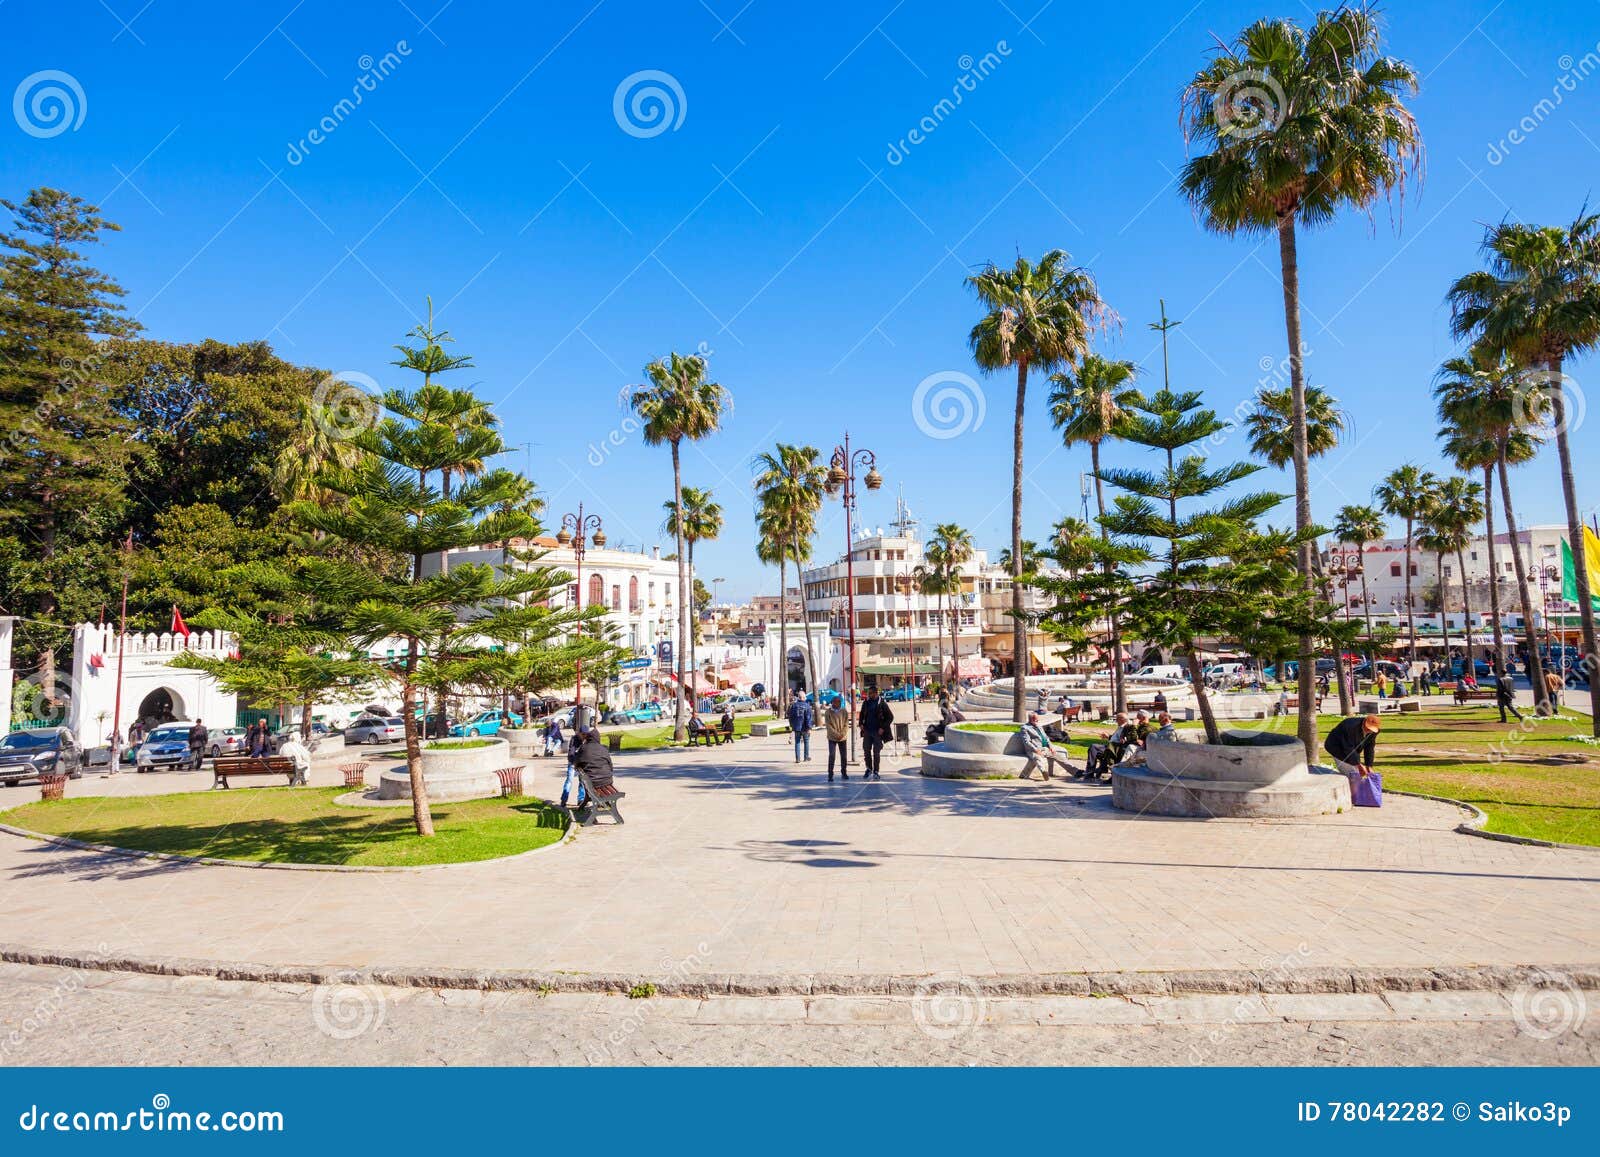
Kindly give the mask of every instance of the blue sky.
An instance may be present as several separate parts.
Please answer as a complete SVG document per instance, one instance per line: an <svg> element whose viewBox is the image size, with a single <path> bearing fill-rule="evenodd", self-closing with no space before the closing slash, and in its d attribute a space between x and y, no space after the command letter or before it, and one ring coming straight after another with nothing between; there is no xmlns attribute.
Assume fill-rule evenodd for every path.
<svg viewBox="0 0 1600 1157"><path fill-rule="evenodd" d="M6 5L8 89L45 69L67 73L82 94L74 129L39 136L6 122L0 184L7 197L48 182L98 202L124 228L99 255L151 336L174 340L265 338L292 361L399 384L390 349L421 316L428 293L476 369L459 376L498 404L507 434L559 513L585 501L616 542L655 542L671 475L666 452L644 447L616 400L652 357L702 347L736 404L722 434L686 455L687 481L713 487L729 514L725 538L696 552L702 577L726 576L725 596L776 587L750 553L749 458L779 438L830 448L845 434L875 451L889 486L861 503L863 522L887 523L898 485L924 522L960 521L992 552L1008 542L1011 380L977 376L964 340L978 310L961 279L985 262L1062 247L1091 268L1122 321L1100 344L1159 378L1158 298L1183 324L1172 337L1173 380L1230 413L1286 353L1275 242L1205 235L1173 186L1185 155L1176 98L1213 43L1262 14L1310 15L1302 4L1223 3L1086 6L1036 0L780 4L773 0L496 4L433 0L192 6L166 0L14 0ZM1425 78L1413 106L1428 145L1426 183L1408 193L1400 220L1352 216L1302 239L1300 252L1309 372L1352 412L1354 431L1316 476L1315 511L1323 521L1405 459L1438 467L1429 380L1453 347L1441 298L1450 279L1472 267L1486 221L1568 222L1595 189L1600 168L1600 74L1600 3L1576 0L1523 9L1506 3L1391 3L1386 42ZM1025 528L1034 537L1078 504L1086 453L1059 447L1038 381L1030 391ZM974 374L982 392L983 420L956 437L930 438L912 418L918 384L940 373ZM669 129L613 111L624 78L657 71L675 109ZM1561 518L1553 451L1514 477L1525 520ZM1575 431L1582 504L1594 511L1596 424ZM843 546L836 503L822 523L819 555ZM1593 357L1570 368L1581 387L1600 365ZM937 126L913 145L908 134L927 115ZM966 76L959 107L934 113ZM1243 457L1242 438L1218 452Z"/></svg>

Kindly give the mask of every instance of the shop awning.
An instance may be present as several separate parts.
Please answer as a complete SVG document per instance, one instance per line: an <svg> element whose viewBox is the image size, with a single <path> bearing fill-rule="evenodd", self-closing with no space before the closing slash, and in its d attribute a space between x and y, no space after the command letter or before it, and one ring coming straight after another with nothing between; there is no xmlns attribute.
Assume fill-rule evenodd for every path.
<svg viewBox="0 0 1600 1157"><path fill-rule="evenodd" d="M1047 670L1067 670L1071 665L1070 660L1063 655L1057 654L1054 648L1038 647L1033 647L1028 649L1034 661Z"/></svg>
<svg viewBox="0 0 1600 1157"><path fill-rule="evenodd" d="M906 676L908 666L904 661L898 662L874 661L857 664L857 673L878 676ZM937 675L941 671L937 661L918 659L911 667L912 673L919 675Z"/></svg>

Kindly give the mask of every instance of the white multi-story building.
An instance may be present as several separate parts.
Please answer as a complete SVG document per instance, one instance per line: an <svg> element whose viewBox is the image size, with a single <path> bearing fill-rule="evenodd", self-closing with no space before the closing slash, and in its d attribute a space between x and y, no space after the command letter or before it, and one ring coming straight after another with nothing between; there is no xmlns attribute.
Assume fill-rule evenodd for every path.
<svg viewBox="0 0 1600 1157"><path fill-rule="evenodd" d="M1337 544L1324 556L1335 578L1335 600L1347 603L1353 614L1369 608L1375 613L1406 613L1406 540L1399 538L1367 543L1363 551L1351 544ZM1543 525L1519 529L1517 538L1535 614L1573 612L1577 609L1562 600L1562 544L1566 541L1565 526ZM1492 581L1499 587L1502 616L1521 615L1521 602L1516 586L1516 566L1509 534L1497 533L1492 550L1484 536L1474 537L1465 550L1465 569L1474 615L1489 611L1488 585ZM1461 562L1447 554L1441 563L1435 554L1414 544L1411 557L1411 609L1416 612L1439 607L1438 591L1443 578L1445 611L1463 609ZM1365 571L1366 592L1364 604L1360 572Z"/></svg>

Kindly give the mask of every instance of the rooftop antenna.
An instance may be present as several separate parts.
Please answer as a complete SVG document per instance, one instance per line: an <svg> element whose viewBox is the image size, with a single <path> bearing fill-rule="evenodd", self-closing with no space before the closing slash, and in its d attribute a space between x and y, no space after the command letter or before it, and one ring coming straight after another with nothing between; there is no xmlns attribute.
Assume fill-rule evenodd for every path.
<svg viewBox="0 0 1600 1157"><path fill-rule="evenodd" d="M1080 495L1083 521L1088 524L1089 518L1090 477L1087 472L1080 472Z"/></svg>
<svg viewBox="0 0 1600 1157"><path fill-rule="evenodd" d="M910 538L914 539L918 537L919 522L909 510L904 500L903 491L903 484L899 484L895 519L889 524L898 537Z"/></svg>

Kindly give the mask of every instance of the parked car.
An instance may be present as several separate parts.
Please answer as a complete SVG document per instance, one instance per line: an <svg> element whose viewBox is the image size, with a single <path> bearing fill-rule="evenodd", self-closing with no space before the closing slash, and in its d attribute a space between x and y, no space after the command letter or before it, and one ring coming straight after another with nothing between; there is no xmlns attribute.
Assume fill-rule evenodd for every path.
<svg viewBox="0 0 1600 1157"><path fill-rule="evenodd" d="M300 724L296 723L280 728L271 734L269 741L269 747L274 754L278 751L291 733L296 735L300 735ZM319 740L333 734L332 730L329 725L321 721L313 721L311 728L311 748L315 748Z"/></svg>
<svg viewBox="0 0 1600 1157"><path fill-rule="evenodd" d="M84 759L81 747L72 731L65 727L42 727L14 731L0 738L0 781L10 787L25 779L47 774L64 774L72 778L81 778Z"/></svg>
<svg viewBox="0 0 1600 1157"><path fill-rule="evenodd" d="M1186 667L1176 664L1159 664L1145 666L1134 672L1133 677L1138 678L1148 678L1171 679L1185 681L1189 680L1189 673Z"/></svg>
<svg viewBox="0 0 1600 1157"><path fill-rule="evenodd" d="M647 702L628 709L610 711L606 716L604 722L613 725L657 721L664 717L665 712L658 703Z"/></svg>
<svg viewBox="0 0 1600 1157"><path fill-rule="evenodd" d="M522 722L522 717L514 712L505 712L499 709L492 709L478 714L449 728L450 736L461 737L496 736L502 726L519 727Z"/></svg>
<svg viewBox="0 0 1600 1157"><path fill-rule="evenodd" d="M247 743L247 729L238 727L210 730L210 744L208 748L209 755L213 758L225 755L248 754L245 750Z"/></svg>
<svg viewBox="0 0 1600 1157"><path fill-rule="evenodd" d="M346 745L361 744L377 744L387 742L398 741L404 738L404 718L397 716L384 717L372 716L361 716L347 726L344 733Z"/></svg>
<svg viewBox="0 0 1600 1157"><path fill-rule="evenodd" d="M1492 675L1493 671L1491 664L1486 660L1475 657L1473 661L1473 672L1475 676L1481 679ZM1452 677L1459 677L1465 666L1465 659L1452 659L1450 668ZM1380 667L1384 666L1380 662Z"/></svg>
<svg viewBox="0 0 1600 1157"><path fill-rule="evenodd" d="M892 687L882 693L882 699L889 701L909 701L920 697L917 688L907 684L902 684Z"/></svg>
<svg viewBox="0 0 1600 1157"><path fill-rule="evenodd" d="M188 737L193 724L187 721L179 721L160 725L152 729L138 748L135 758L136 771L142 772L165 766L185 766L190 760Z"/></svg>
<svg viewBox="0 0 1600 1157"><path fill-rule="evenodd" d="M730 709L736 713L743 711L754 711L761 707L760 701L750 695L737 694L720 696L714 703L718 711Z"/></svg>

